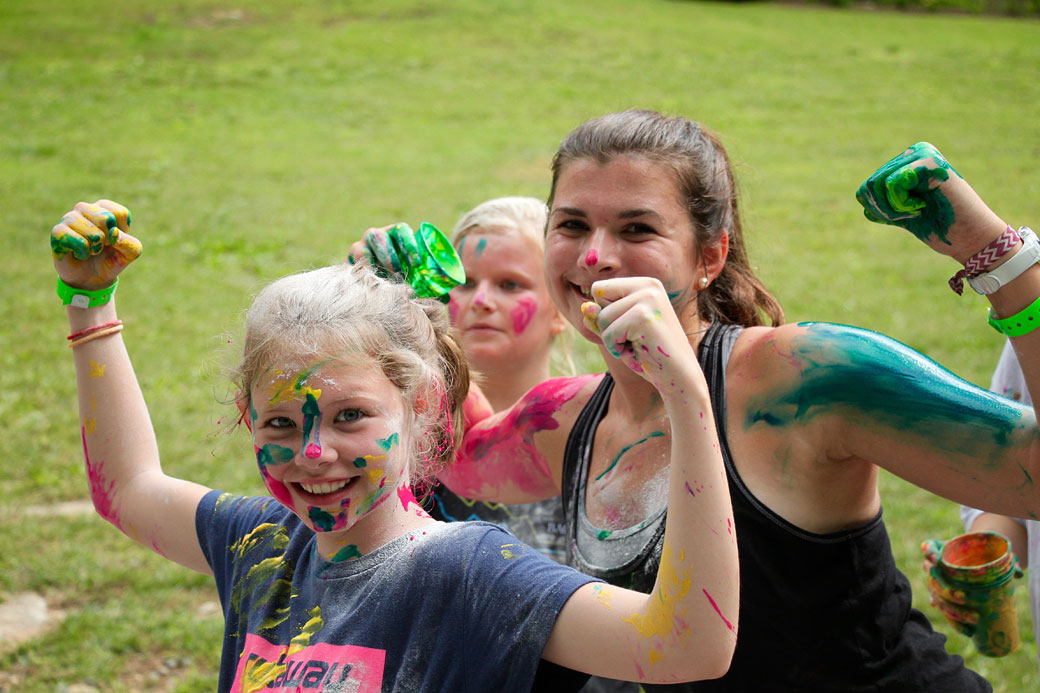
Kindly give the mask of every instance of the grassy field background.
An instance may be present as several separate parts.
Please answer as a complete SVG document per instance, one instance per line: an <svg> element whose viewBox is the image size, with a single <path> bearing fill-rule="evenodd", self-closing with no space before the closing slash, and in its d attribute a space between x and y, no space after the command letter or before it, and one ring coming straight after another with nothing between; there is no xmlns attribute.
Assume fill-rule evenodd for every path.
<svg viewBox="0 0 1040 693"><path fill-rule="evenodd" d="M1040 224L1040 47L1035 20L917 14L766 4L601 0L509 2L500 0L268 1L262 2L7 0L0 4L0 208L6 209L4 281L0 283L0 359L4 384L0 391L0 597L35 590L64 618L29 643L0 651L0 691L67 691L81 684L100 690L213 690L222 624L211 583L140 549L93 515L65 513L65 503L86 498L66 322L55 293L46 232L75 201L108 197L129 205L145 254L126 274L118 296L125 337L147 397L168 472L218 488L260 492L246 432L227 430L232 414L223 373L239 349L241 313L256 290L276 275L337 261L368 225L428 221L448 229L460 213L488 197L511 194L546 196L549 160L562 135L588 117L630 107L647 107L697 118L721 134L741 176L752 262L795 320L812 319L856 324L889 334L924 352L976 384L987 385L1002 342L986 324L984 299L950 293L944 281L956 268L898 229L867 224L852 194L877 166L916 140L933 141L999 214L1014 224ZM959 528L956 506L885 474L882 484L886 518L898 561L913 583L916 605L941 622L927 606L917 546L923 538L952 536ZM982 658L958 635L947 644L1003 691L1037 690L1039 685L1024 586L1019 592L1023 649L1001 661Z"/></svg>

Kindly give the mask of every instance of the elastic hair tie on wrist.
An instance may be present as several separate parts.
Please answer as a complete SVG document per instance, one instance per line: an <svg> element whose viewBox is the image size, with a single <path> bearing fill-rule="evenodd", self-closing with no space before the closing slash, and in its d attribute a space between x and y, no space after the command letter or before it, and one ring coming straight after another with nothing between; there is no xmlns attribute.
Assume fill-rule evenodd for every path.
<svg viewBox="0 0 1040 693"><path fill-rule="evenodd" d="M117 320L97 325L91 326L69 335L66 339L70 341L76 340L80 338L101 330L123 324L122 321L117 319Z"/></svg>
<svg viewBox="0 0 1040 693"><path fill-rule="evenodd" d="M124 329L122 323L94 331L86 335L68 343L69 348L73 348L102 337L109 336L120 332Z"/></svg>
<svg viewBox="0 0 1040 693"><path fill-rule="evenodd" d="M1004 232L984 248L967 260L964 267L948 280L951 289L959 295L963 295L963 284L966 277L981 273L989 266L1009 252L1021 239L1019 235L1009 224Z"/></svg>
<svg viewBox="0 0 1040 693"><path fill-rule="evenodd" d="M1037 298L1033 303L1015 315L1003 319L995 318L991 307L989 311L988 322L995 330L1009 337L1015 337L1027 334L1040 327L1040 298Z"/></svg>

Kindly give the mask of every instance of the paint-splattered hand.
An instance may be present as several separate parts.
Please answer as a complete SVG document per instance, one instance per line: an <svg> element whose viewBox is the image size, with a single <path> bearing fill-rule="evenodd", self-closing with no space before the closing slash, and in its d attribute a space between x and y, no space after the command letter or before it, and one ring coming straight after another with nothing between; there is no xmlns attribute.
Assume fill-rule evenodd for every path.
<svg viewBox="0 0 1040 693"><path fill-rule="evenodd" d="M661 390L674 380L677 369L693 366L699 370L692 349L664 288L659 280L646 277L632 277L597 281L591 286L593 300L582 304L582 313L589 330L599 335L610 355L620 360Z"/></svg>
<svg viewBox="0 0 1040 693"><path fill-rule="evenodd" d="M404 276L408 267L423 265L423 253L419 246L415 233L408 224L399 223L379 228L371 228L366 231L362 239L352 245L347 260L351 264L361 261L366 262L375 269L378 274L385 277L393 274Z"/></svg>
<svg viewBox="0 0 1040 693"><path fill-rule="evenodd" d="M918 142L877 169L858 189L856 197L864 209L864 214L870 221L904 227L936 251L964 261L993 239L992 229L1003 230L1003 224L935 147L927 142Z"/></svg>
<svg viewBox="0 0 1040 693"><path fill-rule="evenodd" d="M944 242L954 219L953 208L940 189L941 183L959 175L932 144L919 141L879 168L861 185L855 196L864 208L864 215L873 222L897 225L907 229L921 240L927 242L933 236Z"/></svg>
<svg viewBox="0 0 1040 693"><path fill-rule="evenodd" d="M92 290L109 286L129 263L133 261L141 254L142 243L127 232L131 221L130 211L125 207L109 200L99 200L94 203L78 202L73 209L64 215L61 222L52 228L50 238L51 248L55 267L63 282L73 287Z"/></svg>

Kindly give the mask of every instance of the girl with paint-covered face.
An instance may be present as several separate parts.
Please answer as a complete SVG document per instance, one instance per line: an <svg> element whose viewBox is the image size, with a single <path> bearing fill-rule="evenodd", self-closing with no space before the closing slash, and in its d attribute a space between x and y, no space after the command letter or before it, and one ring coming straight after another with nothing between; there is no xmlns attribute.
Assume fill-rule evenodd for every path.
<svg viewBox="0 0 1040 693"><path fill-rule="evenodd" d="M450 237L465 269L466 281L450 291L449 314L471 367L478 372L482 391L493 410L505 409L533 387L548 379L557 339L568 326L549 297L542 271L543 241L547 212L544 202L530 197L511 196L486 200L464 214L455 225ZM447 521L484 520L500 524L527 544L561 563L565 555L565 521L560 497L516 506L463 499L442 485L434 486L424 503L434 518Z"/></svg>
<svg viewBox="0 0 1040 693"><path fill-rule="evenodd" d="M721 680L687 685L688 690L951 691L987 690L989 685L947 652L925 617L910 607L910 584L896 569L882 519L877 479L879 466L942 496L1006 514L1035 518L1040 512L1040 450L1034 411L981 391L892 339L865 330L822 323L783 324L783 311L749 268L731 165L718 138L694 121L629 110L590 120L566 136L554 159L545 255L546 279L559 310L586 338L599 345L609 369L604 377L551 380L528 393L512 408L485 418L471 416L458 460L439 477L459 494L515 504L562 493L567 511L569 562L586 573L648 592L664 570L661 530L676 512L719 486L718 478L692 479L677 503L665 481L671 469L697 455L675 445L675 431L683 427L662 400L663 371L703 369L709 385L735 518L710 532L736 532L741 564L741 628L732 669ZM921 142L878 169L856 194L871 220L905 227L932 248L977 272L990 271L1026 252L988 299L1021 356L1032 385L1040 389L1040 334L1014 324L1040 324L1034 303L1040 294L1040 271L1022 243L932 146ZM650 343L644 337L652 331L670 335ZM713 560L706 544L697 550L701 560Z"/></svg>
<svg viewBox="0 0 1040 693"><path fill-rule="evenodd" d="M735 542L722 529L732 514L704 379L698 370L663 369L654 382L670 381L662 396L677 422L676 444L695 453L688 464L672 465L675 506L662 557L661 582L654 596L606 585L540 555L494 524L435 522L415 500L410 487L453 459L462 429L463 402L469 389L469 369L440 302L413 298L407 285L380 278L368 267L343 264L284 277L259 292L247 315L244 354L235 376L239 407L252 432L256 460L271 497L246 497L213 490L163 474L148 412L123 342L113 296L117 277L141 252L141 243L128 233L130 213L118 203L78 203L51 232L52 249L69 318L78 385L82 438L92 498L99 514L149 549L215 579L226 618L219 691L540 691L550 675L554 690L573 690L586 679L577 672L658 682L717 677L725 671L734 648L739 584ZM713 481L695 505L679 503L685 488ZM670 341L651 329L642 343L674 349ZM703 535L710 531L717 539L706 547Z"/></svg>
<svg viewBox="0 0 1040 693"><path fill-rule="evenodd" d="M481 389L495 411L509 407L532 387L549 378L553 342L568 326L550 298L542 270L546 208L544 202L528 197L504 197L485 201L461 217L452 232L452 239L466 272L466 282L451 291L449 308L452 323L458 331L470 365L481 374Z"/></svg>

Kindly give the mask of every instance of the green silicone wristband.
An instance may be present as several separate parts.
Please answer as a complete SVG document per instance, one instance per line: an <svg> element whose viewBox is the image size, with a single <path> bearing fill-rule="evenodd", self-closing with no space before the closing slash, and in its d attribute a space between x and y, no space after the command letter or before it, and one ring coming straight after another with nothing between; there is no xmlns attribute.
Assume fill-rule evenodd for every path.
<svg viewBox="0 0 1040 693"><path fill-rule="evenodd" d="M57 294L62 300L64 305L71 305L78 308L96 307L108 303L114 294L118 283L118 276L110 286L94 291L72 287L63 282L59 276L57 283Z"/></svg>
<svg viewBox="0 0 1040 693"><path fill-rule="evenodd" d="M1040 327L1040 297L1019 313L1007 318L1001 319L994 318L991 307L988 318L989 324L997 331L1009 337L1015 337L1027 334Z"/></svg>

